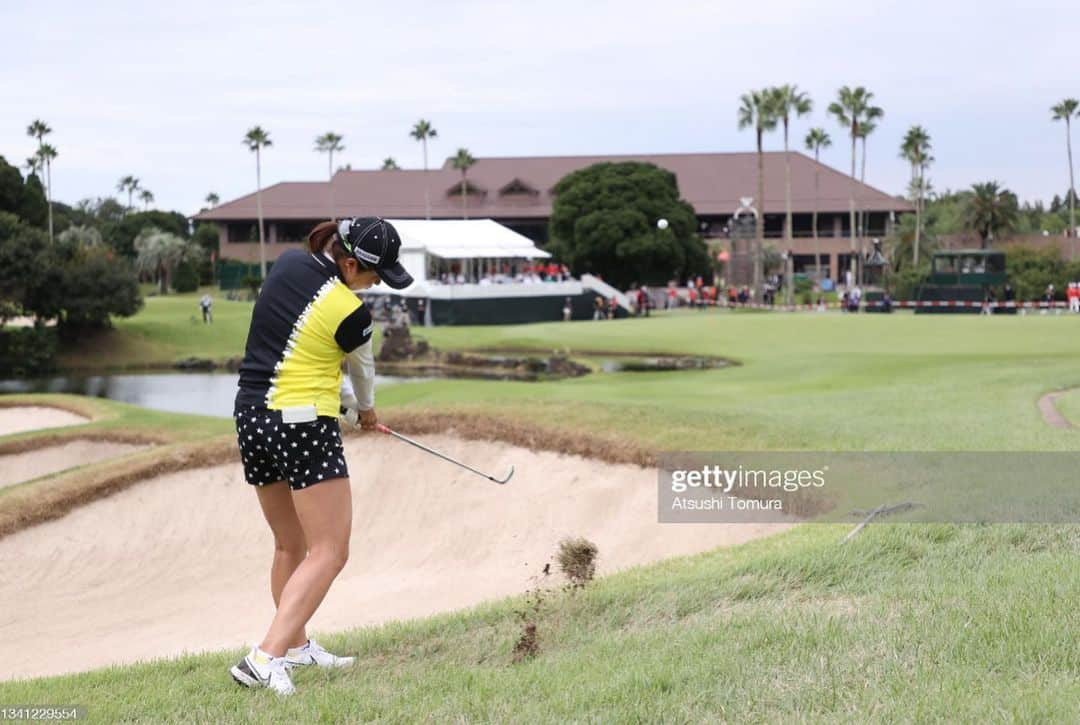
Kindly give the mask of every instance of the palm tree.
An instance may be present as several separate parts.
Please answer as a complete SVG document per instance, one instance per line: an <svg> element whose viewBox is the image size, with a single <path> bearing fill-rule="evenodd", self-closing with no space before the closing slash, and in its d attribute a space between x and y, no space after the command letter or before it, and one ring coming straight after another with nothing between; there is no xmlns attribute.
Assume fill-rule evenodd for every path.
<svg viewBox="0 0 1080 725"><path fill-rule="evenodd" d="M787 84L772 89L774 96L773 100L776 112L783 124L785 171L785 233L786 249L789 253L793 247L792 240L793 233L791 203L789 136L789 128L790 116L794 113L798 118L807 115L812 109L812 102L807 93L798 90L796 85ZM785 268L785 304L791 304L792 282L787 268ZM793 262L789 254L787 258L789 267Z"/></svg>
<svg viewBox="0 0 1080 725"><path fill-rule="evenodd" d="M36 151L35 153L26 159L26 166L28 175L32 175L37 174L42 171L44 161Z"/></svg>
<svg viewBox="0 0 1080 725"><path fill-rule="evenodd" d="M425 201L426 219L430 219L430 197L427 180L428 173L427 139L437 137L437 131L427 120L421 119L414 126L410 134L412 138L421 142L423 149L423 157L425 176Z"/></svg>
<svg viewBox="0 0 1080 725"><path fill-rule="evenodd" d="M117 191L128 193L128 200L127 211L131 212L132 206L132 199L134 192L140 188L140 180L132 175L126 175L120 179L117 185Z"/></svg>
<svg viewBox="0 0 1080 725"><path fill-rule="evenodd" d="M873 94L861 86L854 88L844 86L839 89L837 99L828 108L828 113L836 118L839 124L849 130L851 142L851 169L849 189L849 217L851 245L851 278L855 280L858 268L857 263L855 198L854 197L856 177L856 142L860 135L860 126L867 120L868 110L872 108L871 103Z"/></svg>
<svg viewBox="0 0 1080 725"><path fill-rule="evenodd" d="M865 184L865 178L867 151L866 149L867 137L875 131L877 127L876 118L883 114L882 109L875 107L871 107L859 129L859 139L861 143L860 184ZM860 237L866 234L865 226L866 228L865 210L860 202L858 206L858 225ZM878 115L872 115L876 111Z"/></svg>
<svg viewBox="0 0 1080 725"><path fill-rule="evenodd" d="M963 209L963 218L965 226L979 234L982 248L986 248L996 234L1010 230L1015 226L1018 216L1018 203L1016 195L1009 190L1000 188L996 181L974 184Z"/></svg>
<svg viewBox="0 0 1080 725"><path fill-rule="evenodd" d="M806 149L813 152L816 164L814 175L815 202L812 218L812 227L815 250L815 268L820 279L820 247L817 222L818 218L820 155L820 149L831 147L831 138L823 128L815 127L808 132L804 142Z"/></svg>
<svg viewBox="0 0 1080 725"><path fill-rule="evenodd" d="M1076 195L1071 148L1071 117L1080 115L1077 111L1080 103L1077 99L1067 98L1051 108L1053 121L1064 120L1066 126L1067 148L1070 182L1069 209L1069 236L1073 238L1070 258L1075 260L1076 242L1075 199Z"/></svg>
<svg viewBox="0 0 1080 725"><path fill-rule="evenodd" d="M468 219L467 208L467 173L469 168L476 163L476 159L472 156L468 150L460 147L452 161L453 168L461 171L462 178L461 185L461 191L463 206L463 218Z"/></svg>
<svg viewBox="0 0 1080 725"><path fill-rule="evenodd" d="M333 157L334 153L345 149L343 142L343 136L330 131L315 138L315 150L321 153L328 153L328 175L331 182L333 177ZM330 217L332 220L335 216L334 207L334 192L332 182L329 186L330 210Z"/></svg>
<svg viewBox="0 0 1080 725"><path fill-rule="evenodd" d="M763 138L764 132L774 130L778 120L774 105L774 95L768 88L743 94L740 99L741 105L738 111L738 129L753 127L755 131L758 163L758 205L759 213L756 226L756 234L753 264L753 286L756 295L760 292L759 288L762 275L761 269L765 218L765 196Z"/></svg>
<svg viewBox="0 0 1080 725"><path fill-rule="evenodd" d="M55 148L44 143L44 137L52 133L52 129L42 120L36 118L27 128L27 135L38 140L38 158L44 165L46 177L46 192L48 212L48 228L50 243L54 239L53 229L53 213L51 201L51 162L58 155ZM50 149L50 153L45 153L46 145Z"/></svg>
<svg viewBox="0 0 1080 725"><path fill-rule="evenodd" d="M242 142L256 155L257 186L257 208L261 279L265 280L267 273L263 216L261 200L261 149L272 146L269 133L257 125L248 130Z"/></svg>
<svg viewBox="0 0 1080 725"><path fill-rule="evenodd" d="M149 206L154 200L154 196L152 192L146 189L142 189L139 195L140 200L144 203L145 210L149 212Z"/></svg>
<svg viewBox="0 0 1080 725"><path fill-rule="evenodd" d="M212 208L216 207L220 202L220 196L215 192L209 192L205 198L205 200L209 207Z"/></svg>
<svg viewBox="0 0 1080 725"><path fill-rule="evenodd" d="M400 167L396 161L393 157L388 157L383 160L381 170L400 170Z"/></svg>
<svg viewBox="0 0 1080 725"><path fill-rule="evenodd" d="M914 192L916 207L916 224L913 251L913 266L918 267L921 240L922 214L924 197L926 192L925 171L934 158L930 154L931 147L929 135L922 126L917 125L910 128L903 139L900 156L910 163L912 176L911 185Z"/></svg>

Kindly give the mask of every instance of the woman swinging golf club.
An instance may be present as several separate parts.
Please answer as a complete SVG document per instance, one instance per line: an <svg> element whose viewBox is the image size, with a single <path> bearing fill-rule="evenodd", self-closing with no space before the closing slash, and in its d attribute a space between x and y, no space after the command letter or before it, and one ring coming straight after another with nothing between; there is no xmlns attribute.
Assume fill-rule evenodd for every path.
<svg viewBox="0 0 1080 725"><path fill-rule="evenodd" d="M372 317L355 293L382 281L399 290L413 281L398 261L400 238L392 225L376 217L319 223L308 236L309 251L291 250L281 255L267 276L253 311L234 412L245 477L254 489L276 542L270 584L277 611L263 640L230 671L239 685L269 688L284 696L295 690L288 670L300 666L338 667L352 664L355 658L332 655L306 636L306 626L348 558L352 508L350 486L337 417L343 408L350 423L371 431L378 424L374 406L374 360L371 347ZM355 394L341 393L341 362L345 361Z"/></svg>

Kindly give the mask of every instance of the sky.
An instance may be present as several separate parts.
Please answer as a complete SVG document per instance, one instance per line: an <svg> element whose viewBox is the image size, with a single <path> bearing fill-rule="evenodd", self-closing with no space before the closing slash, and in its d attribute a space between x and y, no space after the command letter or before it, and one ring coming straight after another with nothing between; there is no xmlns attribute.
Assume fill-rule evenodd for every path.
<svg viewBox="0 0 1080 725"><path fill-rule="evenodd" d="M255 190L255 156L241 142L254 124L268 130L274 145L263 153L262 183L326 179L327 157L314 151L314 137L331 130L344 135L346 149L334 164L374 169L389 155L405 168L422 168L421 147L408 134L416 119L429 119L439 133L429 146L432 167L464 146L476 157L496 156L750 151L754 133L737 129L739 95L759 87L794 82L815 101L811 116L793 121L792 144L798 148L810 126L823 126L834 141L821 160L842 170L850 167L850 144L826 110L841 85L866 85L886 114L868 143L867 182L892 194L904 193L910 170L897 152L908 127L921 123L931 134L935 162L928 175L936 191L995 179L1026 200L1048 200L1069 188L1064 124L1051 122L1050 107L1065 97L1080 97L1080 15L1074 3L947 0L848 0L724 2L551 0L367 2L189 1L181 3L0 0L0 155L21 166L37 145L24 131L38 117L53 127L53 197L66 203L114 194L119 178L132 173L156 196L155 207L196 213L211 190L225 201ZM782 149L781 134L770 134L765 148Z"/></svg>

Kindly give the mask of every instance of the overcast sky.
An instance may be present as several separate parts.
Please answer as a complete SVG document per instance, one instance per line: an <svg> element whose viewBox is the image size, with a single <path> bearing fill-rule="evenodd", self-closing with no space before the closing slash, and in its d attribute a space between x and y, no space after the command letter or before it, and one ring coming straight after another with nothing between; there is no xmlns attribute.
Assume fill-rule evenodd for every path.
<svg viewBox="0 0 1080 725"><path fill-rule="evenodd" d="M264 153L263 183L326 178L326 157L312 151L314 136L331 129L346 136L340 163L370 169L391 155L404 167L422 166L420 145L407 136L413 121L429 118L439 132L431 147L432 167L463 145L476 156L732 151L753 149L753 133L736 129L738 96L750 88L790 82L811 93L815 112L794 124L793 141L800 143L809 125L824 125L835 141L823 160L844 170L850 163L844 132L824 111L841 85L866 85L886 114L869 143L868 182L891 193L903 193L909 168L896 154L906 128L921 123L931 133L936 161L930 175L938 191L996 178L1025 199L1048 199L1068 188L1064 126L1050 121L1049 107L1065 97L1080 97L1080 12L1069 2L822 0L759 0L741 3L661 1L341 2L184 2L175 8L154 2L0 1L0 8L0 154L20 166L35 148L24 128L36 117L50 123L59 155L53 170L54 197L66 202L112 194L121 175L134 174L157 198L156 206L194 213L209 190L227 200L255 189L254 157L240 141L255 123L269 130L274 145ZM767 137L767 148L780 148L781 137Z"/></svg>

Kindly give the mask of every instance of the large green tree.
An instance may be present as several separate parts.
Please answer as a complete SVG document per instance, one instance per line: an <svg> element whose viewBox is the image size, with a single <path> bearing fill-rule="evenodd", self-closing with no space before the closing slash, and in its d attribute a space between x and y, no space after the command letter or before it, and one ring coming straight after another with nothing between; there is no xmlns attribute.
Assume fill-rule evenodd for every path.
<svg viewBox="0 0 1080 725"><path fill-rule="evenodd" d="M741 95L737 121L739 129L753 128L755 132L758 167L757 183L758 189L758 197L755 205L758 211L758 217L756 221L755 247L753 255L752 285L755 295L761 295L761 282L763 275L763 257L765 217L765 180L763 142L764 132L776 129L778 117L776 105L776 95L771 89L760 89Z"/></svg>
<svg viewBox="0 0 1080 725"><path fill-rule="evenodd" d="M551 241L547 248L557 259L567 264L575 274L591 273L624 290L634 283L659 285L673 279L709 273L710 265L706 247L697 234L697 220L693 207L680 198L675 175L652 164L639 162L595 164L567 175L554 187L555 199L550 225ZM667 229L657 229L658 219L667 219Z"/></svg>
<svg viewBox="0 0 1080 725"><path fill-rule="evenodd" d="M963 217L966 228L979 234L982 248L987 248L996 235L1012 230L1017 223L1019 207L1016 195L1007 189L1002 189L996 181L974 184L964 207Z"/></svg>
<svg viewBox="0 0 1080 725"><path fill-rule="evenodd" d="M177 266L184 262L196 264L200 261L203 251L199 245L182 237L153 228L145 228L134 241L136 253L135 268L140 273L153 275L158 282L161 293L165 294L170 286L172 275Z"/></svg>
<svg viewBox="0 0 1080 725"><path fill-rule="evenodd" d="M911 167L911 178L910 189L916 205L916 217L914 233L913 256L913 266L918 267L922 236L924 205L925 195L927 191L926 171L933 159L930 153L932 147L930 137L926 130L920 124L911 127L905 135L901 145L901 157L908 161Z"/></svg>

